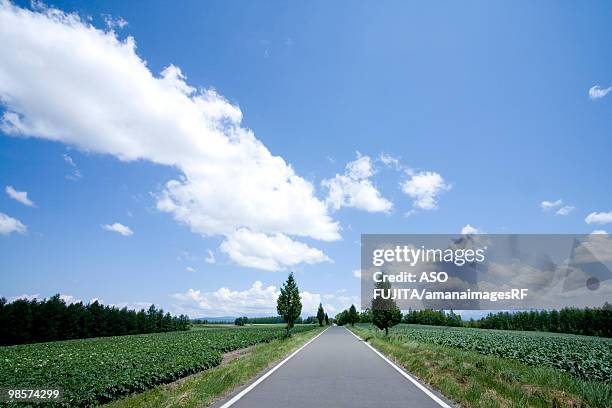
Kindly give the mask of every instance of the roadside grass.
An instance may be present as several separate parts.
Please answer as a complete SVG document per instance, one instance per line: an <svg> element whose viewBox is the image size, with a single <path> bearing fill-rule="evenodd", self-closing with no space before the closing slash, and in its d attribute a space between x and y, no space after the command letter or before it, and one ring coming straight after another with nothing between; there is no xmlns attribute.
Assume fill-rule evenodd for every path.
<svg viewBox="0 0 612 408"><path fill-rule="evenodd" d="M109 408L154 407L206 407L228 394L237 387L248 382L263 370L275 364L296 349L321 332L325 328L318 328L305 332L294 334L290 337L275 340L253 346L244 354L232 359L226 363L168 384L158 386L142 393L132 395L105 405Z"/></svg>
<svg viewBox="0 0 612 408"><path fill-rule="evenodd" d="M354 326L350 329L392 360L423 381L439 391L448 398L466 407L533 407L550 408L565 407L580 408L584 407L603 408L612 408L612 385L598 382L584 381L573 377L566 373L547 367L534 367L516 361L438 345L413 341L404 341L387 338L383 334L372 328Z"/></svg>

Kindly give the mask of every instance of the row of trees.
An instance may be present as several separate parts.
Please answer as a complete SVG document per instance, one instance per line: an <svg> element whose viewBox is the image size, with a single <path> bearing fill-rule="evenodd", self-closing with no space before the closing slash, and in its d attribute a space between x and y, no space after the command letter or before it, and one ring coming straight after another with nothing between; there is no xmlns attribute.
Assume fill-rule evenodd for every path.
<svg viewBox="0 0 612 408"><path fill-rule="evenodd" d="M255 324L274 324L285 323L284 317L280 316L252 317L244 316L236 318L234 322L236 325ZM312 316L305 319L301 317L296 318L294 322L296 324L300 324L302 323L307 324L311 324L315 323L316 319L314 316Z"/></svg>
<svg viewBox="0 0 612 408"><path fill-rule="evenodd" d="M424 310L409 311L403 318L403 323L445 326L466 327L505 330L538 331L574 334L608 337L612 337L612 305L607 302L600 308L564 308L560 310L538 310L509 312L505 311L493 313L477 320L471 319L467 321L462 320L460 315L453 312L437 311L428 309Z"/></svg>
<svg viewBox="0 0 612 408"><path fill-rule="evenodd" d="M244 317L239 317L234 320L234 324L239 326L243 326L247 324L272 324L285 323L285 319L281 316L267 317L250 317L242 316ZM294 324L318 324L321 326L329 324L329 319L327 315L324 311L322 306L320 303L319 308L316 316L309 316L306 318L299 317L295 320Z"/></svg>
<svg viewBox="0 0 612 408"><path fill-rule="evenodd" d="M464 323L460 315L456 314L451 310L447 314L445 311L441 310L423 309L425 310L410 310L403 316L402 323L415 324L430 325L443 326L460 327L464 325Z"/></svg>
<svg viewBox="0 0 612 408"><path fill-rule="evenodd" d="M0 298L0 345L9 345L95 337L188 330L190 326L189 318L184 315L174 317L153 305L146 310L137 311L102 305L97 301L87 304L81 302L68 304L57 295L41 301L35 299L18 299L10 303L4 298Z"/></svg>
<svg viewBox="0 0 612 408"><path fill-rule="evenodd" d="M361 322L360 316L356 309L355 305L351 305L351 307L347 310L345 310L336 315L335 320L336 324L342 326L348 324L352 326L356 323Z"/></svg>
<svg viewBox="0 0 612 408"><path fill-rule="evenodd" d="M393 299L384 299L381 297L372 299L372 309L367 310L359 314L353 304L348 310L343 311L336 316L336 323L339 325L349 324L353 325L358 322L371 323L381 330L385 330L385 335L388 335L388 329L400 323L402 319L402 314L400 310ZM383 281L376 284L376 289L387 290L391 289L390 283Z"/></svg>
<svg viewBox="0 0 612 408"><path fill-rule="evenodd" d="M211 320L203 318L195 318L197 319L192 319L189 321L193 324L198 324L215 325L213 324L226 325L230 323L231 323L231 319L225 320Z"/></svg>
<svg viewBox="0 0 612 408"><path fill-rule="evenodd" d="M318 307L317 314L316 316L310 316L303 320L304 325L305 324L319 324L319 326L323 327L324 325L328 325L330 324L330 320L321 303L320 303Z"/></svg>
<svg viewBox="0 0 612 408"><path fill-rule="evenodd" d="M403 315L399 314L401 323L457 327L467 327L504 330L541 331L608 337L612 337L612 305L607 302L600 308L566 308L559 310L550 310L507 312L491 313L481 319L465 321L459 315L451 311L425 309L421 310L410 310ZM351 308L340 313L335 317L338 325L361 323L373 323L384 330L384 322L382 327L375 323L375 316L381 313L368 309L359 314L352 305ZM398 311L391 312L396 316L387 320L398 322Z"/></svg>
<svg viewBox="0 0 612 408"><path fill-rule="evenodd" d="M268 317L252 317L247 319L249 320L245 323L256 324L273 324L284 323L284 321L282 317L278 316L270 316ZM301 319L302 318L298 318L295 323L300 323Z"/></svg>
<svg viewBox="0 0 612 408"><path fill-rule="evenodd" d="M478 320L472 319L468 322L463 321L460 315L456 314L451 310L447 312L440 310L410 310L403 316L393 300L377 298L372 300L372 309L358 314L354 305L336 316L336 324L372 323L387 334L389 328L401 322L415 324L461 327L469 327L506 330L543 331L563 333L612 337L612 305L607 302L600 308L566 308L559 310L547 310L492 313ZM391 284L384 282L379 282L376 287L380 289L389 289Z"/></svg>
<svg viewBox="0 0 612 408"><path fill-rule="evenodd" d="M612 337L612 305L607 302L600 308L565 308L558 310L523 311L510 313L504 312L492 313L478 320L473 320L466 322L466 326L491 329L509 330L542 331L610 337Z"/></svg>
<svg viewBox="0 0 612 408"><path fill-rule="evenodd" d="M243 317L239 317L234 320L234 324L238 326L243 326L247 324L272 324L285 323L284 319L280 316L276 317L252 317L250 318L245 316ZM298 317L295 321L296 324L319 324L320 326L329 325L330 321L327 313L323 312L321 316L318 312L317 316L309 316L305 319ZM322 310L322 305L320 304L318 309Z"/></svg>

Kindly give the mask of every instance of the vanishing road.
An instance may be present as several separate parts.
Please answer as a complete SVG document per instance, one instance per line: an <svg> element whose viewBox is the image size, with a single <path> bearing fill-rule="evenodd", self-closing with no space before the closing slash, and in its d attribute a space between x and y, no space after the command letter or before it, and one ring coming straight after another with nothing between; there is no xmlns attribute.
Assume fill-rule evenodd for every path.
<svg viewBox="0 0 612 408"><path fill-rule="evenodd" d="M387 407L439 408L452 406L449 402L420 385L418 386L366 344L343 327L330 327L277 368L269 376L264 375L253 383L215 406L223 408L261 408L348 407L352 408Z"/></svg>

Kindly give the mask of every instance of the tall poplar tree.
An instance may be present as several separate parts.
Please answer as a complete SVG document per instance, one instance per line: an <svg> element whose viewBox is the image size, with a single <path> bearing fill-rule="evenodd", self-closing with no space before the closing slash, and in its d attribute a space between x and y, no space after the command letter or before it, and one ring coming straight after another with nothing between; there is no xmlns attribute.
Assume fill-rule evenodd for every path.
<svg viewBox="0 0 612 408"><path fill-rule="evenodd" d="M359 316L357 312L356 308L353 303L349 309L348 316L348 323L352 324L350 325L353 326L359 320Z"/></svg>
<svg viewBox="0 0 612 408"><path fill-rule="evenodd" d="M288 277L287 281L283 285L281 292L277 300L277 312L283 318L286 323L286 335L289 336L290 329L294 327L294 322L301 315L302 306L298 287L292 272L291 272Z"/></svg>
<svg viewBox="0 0 612 408"><path fill-rule="evenodd" d="M320 326L323 326L323 322L325 318L325 313L321 303L320 303L318 308L317 315L317 319L319 323Z"/></svg>

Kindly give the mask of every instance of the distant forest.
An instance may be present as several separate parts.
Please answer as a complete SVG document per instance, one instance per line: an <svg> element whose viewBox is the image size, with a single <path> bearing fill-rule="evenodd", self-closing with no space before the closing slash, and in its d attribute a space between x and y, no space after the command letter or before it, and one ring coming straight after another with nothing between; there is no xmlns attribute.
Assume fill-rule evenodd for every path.
<svg viewBox="0 0 612 408"><path fill-rule="evenodd" d="M192 323L197 324L227 324L234 323L235 325L242 326L246 324L278 324L285 323L284 319L280 316L254 317L245 317L238 317L232 320L228 318L228 320L211 320L203 318L201 319L195 319L191 320ZM313 324L318 322L315 316L311 316L303 320L301 316L295 320L295 324Z"/></svg>
<svg viewBox="0 0 612 408"><path fill-rule="evenodd" d="M491 313L484 317L477 320L472 319L468 321L462 320L460 316L452 312L447 313L443 311L423 310L407 312L403 318L403 323L451 326L459 326L490 329L530 331L541 331L607 337L612 337L612 305L606 302L601 308L564 308L560 310L546 310Z"/></svg>
<svg viewBox="0 0 612 408"><path fill-rule="evenodd" d="M486 316L477 320L471 319L467 321L462 319L460 315L450 311L425 309L421 310L410 310L403 314L402 323L457 327L466 327L505 330L538 331L574 334L607 337L612 337L612 305L607 302L600 308L564 308L560 310L542 310L490 313ZM359 314L359 323L372 323L372 313L367 309ZM346 324L341 320L338 324Z"/></svg>
<svg viewBox="0 0 612 408"><path fill-rule="evenodd" d="M189 318L184 315L175 317L152 305L146 310L138 311L102 305L97 301L87 304L81 302L66 304L59 294L41 301L36 299L29 300L18 299L10 303L4 298L0 298L0 345L11 345L62 340L124 335L188 330L190 326Z"/></svg>

